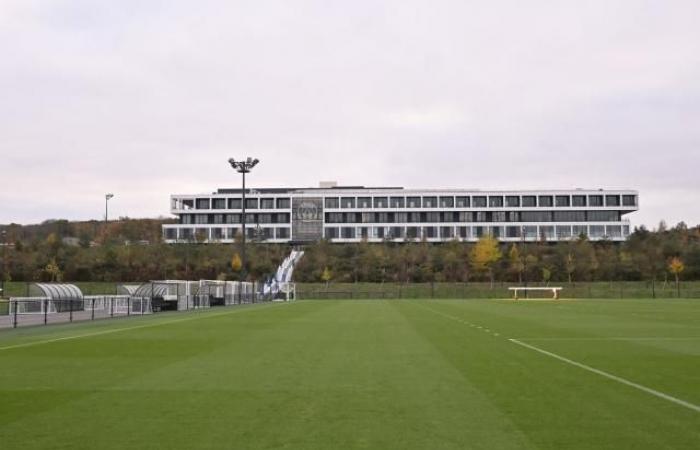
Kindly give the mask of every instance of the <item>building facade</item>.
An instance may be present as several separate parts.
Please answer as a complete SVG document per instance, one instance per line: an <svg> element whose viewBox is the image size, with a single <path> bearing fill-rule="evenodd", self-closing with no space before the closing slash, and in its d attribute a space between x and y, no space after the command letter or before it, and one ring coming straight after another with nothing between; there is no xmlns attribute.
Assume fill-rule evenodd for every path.
<svg viewBox="0 0 700 450"><path fill-rule="evenodd" d="M623 241L630 235L630 224L626 214L639 210L638 192L631 190L587 190L493 191L438 189L407 189L396 187L354 187L333 186L318 188L275 188L246 190L246 233L248 239L271 243L297 243L314 242L324 238L337 243L358 242L365 239L371 242L422 240L437 242L454 240L475 241L484 235L491 235L502 241L570 240L584 234L591 240ZM240 189L220 189L212 194L171 196L171 211L177 218L177 223L163 225L163 237L167 243L190 242L232 242L241 229L242 198Z"/></svg>

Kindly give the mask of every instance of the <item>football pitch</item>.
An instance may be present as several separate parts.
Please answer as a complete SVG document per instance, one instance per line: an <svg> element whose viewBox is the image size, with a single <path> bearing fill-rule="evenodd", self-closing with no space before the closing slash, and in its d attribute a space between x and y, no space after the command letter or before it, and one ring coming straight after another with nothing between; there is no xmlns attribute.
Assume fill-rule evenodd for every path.
<svg viewBox="0 0 700 450"><path fill-rule="evenodd" d="M447 300L318 300L245 306L86 323L0 331L0 449L49 448L123 449L264 448L324 449L341 448L406 449L700 449L700 302L687 300L565 300L561 301Z"/></svg>

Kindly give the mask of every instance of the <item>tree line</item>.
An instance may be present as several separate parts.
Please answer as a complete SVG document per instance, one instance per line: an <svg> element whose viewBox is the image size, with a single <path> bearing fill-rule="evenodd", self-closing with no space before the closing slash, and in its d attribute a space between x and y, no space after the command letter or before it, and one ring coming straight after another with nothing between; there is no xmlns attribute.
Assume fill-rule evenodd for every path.
<svg viewBox="0 0 700 450"><path fill-rule="evenodd" d="M439 244L423 242L335 244L325 241L305 246L306 253L295 270L295 280L302 282L436 282L505 281L525 284L535 282L629 281L672 282L680 280L700 280L700 227L689 228L683 222L669 229L662 223L654 231L638 227L626 242L590 241L583 236L570 241L554 243L545 241L505 243L486 237L475 243L453 241ZM262 279L271 275L290 250L290 246L249 242L247 249L247 267L242 267L239 244L164 244L161 239L161 225L166 221L158 219L122 219L111 223L54 221L32 226L13 225L0 227L5 232L0 269L2 279L18 281L143 281L153 279Z"/></svg>

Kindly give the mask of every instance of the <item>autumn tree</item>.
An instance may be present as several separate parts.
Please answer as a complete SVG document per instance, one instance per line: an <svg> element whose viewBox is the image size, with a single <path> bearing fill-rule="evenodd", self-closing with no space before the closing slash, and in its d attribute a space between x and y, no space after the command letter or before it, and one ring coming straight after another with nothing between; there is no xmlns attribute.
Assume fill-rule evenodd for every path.
<svg viewBox="0 0 700 450"><path fill-rule="evenodd" d="M332 278L332 274L328 266L326 266L323 271L321 275L321 280L326 283L326 288L328 288L329 283Z"/></svg>
<svg viewBox="0 0 700 450"><path fill-rule="evenodd" d="M489 235L482 236L473 248L470 254L470 261L473 268L476 272L487 273L491 284L491 288L493 288L494 282L494 265L501 259L502 254L499 248L498 241Z"/></svg>
<svg viewBox="0 0 700 450"><path fill-rule="evenodd" d="M242 262L241 258L237 252L233 254L233 256L230 263L231 268L233 272L237 273L241 271L242 267Z"/></svg>
<svg viewBox="0 0 700 450"><path fill-rule="evenodd" d="M668 267L669 271L674 275L677 292L677 296L680 297L680 286L679 282L680 274L685 270L685 266L683 262L678 256L672 258L669 262Z"/></svg>
<svg viewBox="0 0 700 450"><path fill-rule="evenodd" d="M525 268L525 262L523 258L517 245L513 244L510 249L508 254L508 258L510 269L513 273L517 274L518 283L522 285L522 279Z"/></svg>

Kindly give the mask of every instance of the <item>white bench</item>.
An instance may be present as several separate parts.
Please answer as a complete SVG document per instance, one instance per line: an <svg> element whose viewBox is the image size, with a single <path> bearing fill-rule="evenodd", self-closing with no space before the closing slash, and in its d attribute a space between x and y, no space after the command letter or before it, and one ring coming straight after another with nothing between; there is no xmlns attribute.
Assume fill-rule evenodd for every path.
<svg viewBox="0 0 700 450"><path fill-rule="evenodd" d="M508 287L509 290L513 291L513 300L519 300L519 294L518 296L519 291L552 291L552 299L560 299L560 291L564 288L560 287Z"/></svg>

